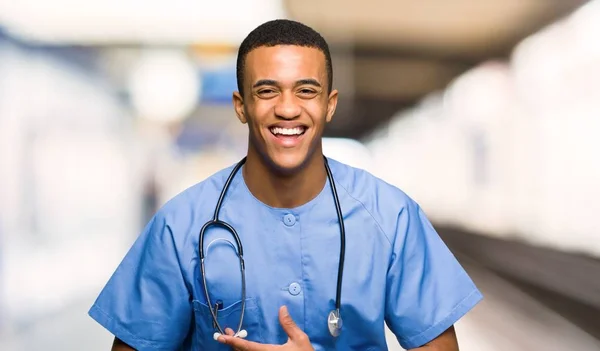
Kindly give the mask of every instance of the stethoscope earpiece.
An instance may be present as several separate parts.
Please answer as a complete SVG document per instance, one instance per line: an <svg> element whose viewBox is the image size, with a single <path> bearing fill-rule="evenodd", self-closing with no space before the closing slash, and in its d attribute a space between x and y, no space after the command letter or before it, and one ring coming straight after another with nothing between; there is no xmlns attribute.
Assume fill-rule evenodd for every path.
<svg viewBox="0 0 600 351"><path fill-rule="evenodd" d="M243 329L234 335L234 337L238 337L244 339L248 336L248 334L246 330ZM213 334L213 338L216 342L218 340L219 336L223 335L222 334L218 332L216 332Z"/></svg>

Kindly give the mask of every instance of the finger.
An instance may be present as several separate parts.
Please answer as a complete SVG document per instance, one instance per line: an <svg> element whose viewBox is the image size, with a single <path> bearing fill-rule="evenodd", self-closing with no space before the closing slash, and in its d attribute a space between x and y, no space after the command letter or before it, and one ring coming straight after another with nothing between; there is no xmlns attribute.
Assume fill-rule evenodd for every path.
<svg viewBox="0 0 600 351"><path fill-rule="evenodd" d="M216 340L221 343L228 345L237 350L244 351L260 351L271 350L265 345L261 344L242 339L237 337L226 335L222 335Z"/></svg>
<svg viewBox="0 0 600 351"><path fill-rule="evenodd" d="M230 328L226 328L225 331L226 335L233 336L235 335L235 331L234 330ZM234 351L243 351L237 348L233 348Z"/></svg>
<svg viewBox="0 0 600 351"><path fill-rule="evenodd" d="M279 310L279 320L282 327L288 336L292 340L299 341L305 338L306 334L299 328L293 320L286 306L282 306Z"/></svg>

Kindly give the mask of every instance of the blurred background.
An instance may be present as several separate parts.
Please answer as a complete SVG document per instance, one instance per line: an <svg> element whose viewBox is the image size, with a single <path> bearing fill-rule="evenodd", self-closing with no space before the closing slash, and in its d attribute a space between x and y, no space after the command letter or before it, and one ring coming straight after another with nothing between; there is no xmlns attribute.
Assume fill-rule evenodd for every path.
<svg viewBox="0 0 600 351"><path fill-rule="evenodd" d="M86 312L147 220L167 199L242 157L246 149L246 129L235 117L230 98L236 88L235 61L238 44L253 27L273 18L297 19L318 29L330 43L334 61L334 85L341 93L338 111L327 132L326 155L365 169L401 188L422 205L444 239L484 293L486 299L456 325L462 351L517 350L600 350L600 45L600 1L566 0L368 0L229 0L211 1L171 0L111 0L82 2L73 0L0 0L0 350L109 350L113 337L88 317ZM390 334L390 350L401 350Z"/></svg>

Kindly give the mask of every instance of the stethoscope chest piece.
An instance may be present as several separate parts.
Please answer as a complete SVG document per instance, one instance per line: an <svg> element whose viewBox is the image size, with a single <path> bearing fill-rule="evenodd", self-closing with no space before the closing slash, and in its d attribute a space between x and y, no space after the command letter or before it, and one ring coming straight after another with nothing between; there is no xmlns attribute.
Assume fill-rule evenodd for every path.
<svg viewBox="0 0 600 351"><path fill-rule="evenodd" d="M328 316L328 327L330 334L334 337L336 337L340 335L342 327L342 318L341 318L339 310L336 309L331 311Z"/></svg>

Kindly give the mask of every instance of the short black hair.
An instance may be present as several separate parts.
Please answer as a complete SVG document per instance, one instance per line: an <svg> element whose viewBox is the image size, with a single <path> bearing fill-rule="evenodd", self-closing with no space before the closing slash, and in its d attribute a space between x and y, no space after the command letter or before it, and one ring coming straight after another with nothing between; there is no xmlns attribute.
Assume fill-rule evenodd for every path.
<svg viewBox="0 0 600 351"><path fill-rule="evenodd" d="M248 53L254 49L261 47L270 47L280 45L291 45L307 47L318 49L325 55L326 67L328 78L328 91L332 92L333 76L333 71L330 52L326 40L316 31L308 26L296 21L284 19L276 19L262 24L249 33L247 37L242 42L239 48L238 52L236 68L237 84L239 93L243 96L244 73L245 62Z"/></svg>

